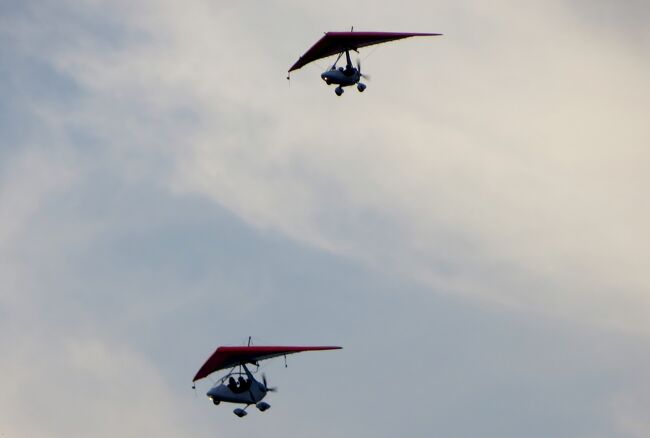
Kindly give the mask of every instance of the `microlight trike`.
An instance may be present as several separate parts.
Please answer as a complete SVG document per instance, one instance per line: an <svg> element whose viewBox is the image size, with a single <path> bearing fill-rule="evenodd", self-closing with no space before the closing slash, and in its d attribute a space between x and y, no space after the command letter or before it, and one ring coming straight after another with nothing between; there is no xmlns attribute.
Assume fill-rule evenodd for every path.
<svg viewBox="0 0 650 438"><path fill-rule="evenodd" d="M275 388L268 386L266 376L262 375L262 381L256 380L248 365L254 365L257 370L260 361L301 352L341 349L337 346L252 346L222 346L217 348L195 375L193 382L208 376L217 371L229 369L206 394L216 406L223 402L241 404L246 406L242 408L236 408L233 412L240 418L247 415L246 407L254 404L262 413L271 407L263 400L269 392L274 392Z"/></svg>

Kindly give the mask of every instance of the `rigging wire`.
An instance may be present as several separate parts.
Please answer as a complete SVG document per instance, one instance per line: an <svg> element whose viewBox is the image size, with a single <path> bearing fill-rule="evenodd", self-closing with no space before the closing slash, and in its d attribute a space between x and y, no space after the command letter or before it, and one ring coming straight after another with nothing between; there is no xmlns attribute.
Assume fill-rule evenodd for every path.
<svg viewBox="0 0 650 438"><path fill-rule="evenodd" d="M362 61L364 61L374 53L375 51L379 49L380 45L374 45L372 49L366 55L361 58Z"/></svg>

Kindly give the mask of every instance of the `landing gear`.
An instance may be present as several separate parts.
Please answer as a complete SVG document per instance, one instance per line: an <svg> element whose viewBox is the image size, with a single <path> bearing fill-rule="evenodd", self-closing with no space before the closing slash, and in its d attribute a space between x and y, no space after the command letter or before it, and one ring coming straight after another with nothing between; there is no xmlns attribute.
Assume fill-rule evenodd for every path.
<svg viewBox="0 0 650 438"><path fill-rule="evenodd" d="M335 90L335 92L337 96L341 96L342 95L344 91L342 87L340 86L338 86Z"/></svg>
<svg viewBox="0 0 650 438"><path fill-rule="evenodd" d="M262 401L262 402L257 403L256 406L261 412L263 412L267 410L271 407L270 404L267 403Z"/></svg>
<svg viewBox="0 0 650 438"><path fill-rule="evenodd" d="M239 417L240 418L241 418L247 415L247 412L245 411L246 410L241 408L237 408L233 410L233 413Z"/></svg>
<svg viewBox="0 0 650 438"><path fill-rule="evenodd" d="M358 83L357 86L357 88L359 92L363 92L366 88L366 85L362 83Z"/></svg>

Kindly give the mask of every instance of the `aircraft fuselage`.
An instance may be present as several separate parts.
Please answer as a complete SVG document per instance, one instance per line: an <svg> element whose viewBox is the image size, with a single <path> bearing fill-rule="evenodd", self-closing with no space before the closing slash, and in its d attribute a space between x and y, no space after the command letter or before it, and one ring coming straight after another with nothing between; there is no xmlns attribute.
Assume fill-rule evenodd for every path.
<svg viewBox="0 0 650 438"><path fill-rule="evenodd" d="M334 68L322 73L321 77L328 85L333 84L339 85L343 87L347 86L351 86L356 84L360 82L361 77L359 72L356 68L352 67L347 68L339 67L338 69Z"/></svg>

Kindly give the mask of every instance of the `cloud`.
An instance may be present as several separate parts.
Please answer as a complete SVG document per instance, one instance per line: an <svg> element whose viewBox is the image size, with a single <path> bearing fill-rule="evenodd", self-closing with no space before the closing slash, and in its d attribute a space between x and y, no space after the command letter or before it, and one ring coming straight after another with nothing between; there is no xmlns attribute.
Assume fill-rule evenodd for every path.
<svg viewBox="0 0 650 438"><path fill-rule="evenodd" d="M206 194L257 227L275 229L304 242L423 280L437 289L476 294L515 306L626 330L647 332L647 309L643 228L649 213L639 198L647 179L640 163L648 161L644 145L648 135L644 122L647 64L633 51L603 37L590 27L574 26L576 18L559 3L537 8L512 9L505 3L489 9L477 7L473 15L456 17L463 25L480 20L472 33L387 48L374 66L386 75L396 73L388 52L403 61L399 83L372 83L379 91L361 101L348 92L343 100L325 100L321 89L303 79L292 89L245 86L259 83L260 73L282 69L283 64L267 55L275 49L262 39L255 45L247 28L255 19L230 20L208 37L185 42L189 24L174 21L176 27L161 25L169 39L178 43L175 66L153 54L147 61L153 71L172 72L204 116L180 162L173 185L177 190ZM207 57L223 33L242 35L247 59L226 50L223 55L238 62L224 66L223 57ZM398 95L415 96L428 81L436 83L411 106ZM203 20L223 21L218 11L199 9Z"/></svg>
<svg viewBox="0 0 650 438"><path fill-rule="evenodd" d="M66 337L58 342L42 333L34 332L28 336L22 335L20 345L11 347L12 355L4 361L0 369L9 385L5 386L0 402L3 414L3 433L7 436L35 435L53 437L90 435L95 436L113 436L118 432L121 436L132 437L153 434L164 437L178 436L183 428L172 398L160 376L156 374L155 367L140 355L121 346L88 336Z"/></svg>
<svg viewBox="0 0 650 438"><path fill-rule="evenodd" d="M591 418L603 419L595 426L631 434L645 426L641 412L630 408L638 398L621 375L637 362L624 361L616 372L612 357L626 357L648 334L646 227L649 211L642 199L647 179L647 62L639 48L598 32L597 26L563 1L543 5L398 3L381 8L362 1L363 21L355 27L445 32L443 38L412 40L383 47L362 61L373 79L363 96L349 89L340 100L320 82L318 66L299 71L288 86L284 70L326 29L339 28L345 1L321 7L294 1L224 5L213 2L28 2L4 21L3 70L11 72L2 91L16 106L2 105L2 128L11 134L0 149L0 244L2 300L2 345L13 357L0 371L12 383L0 400L9 430L17 435L173 435L203 432L203 426L188 425L178 416L211 415L213 411L186 410L181 387L194 370L194 356L246 326L280 337L339 338L351 346L339 365L316 361L291 375L312 391L288 395L299 404L274 407L272 421L285 428L299 414L302 433L325 420L308 401L317 391L323 404L341 395L329 378L347 386L354 408L342 414L330 404L323 408L352 430L399 434L407 417L417 430L431 430L432 420L449 433L475 435L474 424L458 428L472 410L490 430L514 434L543 419L568 421L564 434L583 431ZM416 406L397 404L402 374L423 376ZM405 364L377 360L389 344L400 358L418 347L423 359ZM23 390L26 386L61 396L55 407ZM243 425L219 424L219 431L257 430L259 418ZM520 414L520 423L495 423L513 409ZM617 345L631 333L641 334L628 349ZM366 376L348 375L369 365ZM79 422L68 422L69 411L78 413ZM610 336L603 347L595 333Z"/></svg>
<svg viewBox="0 0 650 438"><path fill-rule="evenodd" d="M443 16L454 26L444 38L403 42L383 48L365 64L381 73L362 100L351 93L334 100L308 69L294 77L294 88L287 88L278 75L303 47L288 40L283 27L262 18L272 10L281 15L292 5L220 7L200 1L189 7L143 3L127 14L109 8L109 23L120 23L134 38L105 50L92 38L82 46L60 47L50 61L90 94L73 116L74 124L90 125L103 142L110 138L115 156L135 179L145 177L180 193L202 193L258 228L279 231L293 239L422 281L439 291L469 294L578 321L646 333L648 309L644 226L650 214L640 199L648 181L642 163L647 161L645 121L648 65L639 52L601 34L561 2L530 8L513 8L507 3L462 10L441 6ZM325 25L326 18L317 18L305 11L305 21ZM385 22L388 16L374 13L369 21ZM435 12L425 8L422 16ZM224 43L237 36L235 44Z"/></svg>

